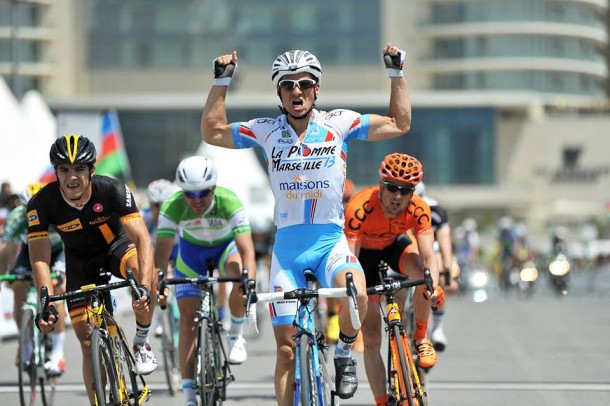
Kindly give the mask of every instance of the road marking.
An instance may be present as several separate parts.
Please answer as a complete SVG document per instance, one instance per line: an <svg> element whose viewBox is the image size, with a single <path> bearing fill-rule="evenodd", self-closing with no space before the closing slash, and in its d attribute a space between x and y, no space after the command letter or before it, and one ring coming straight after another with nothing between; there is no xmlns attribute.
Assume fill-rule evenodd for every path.
<svg viewBox="0 0 610 406"><path fill-rule="evenodd" d="M610 384L604 383L571 383L541 382L444 382L430 382L430 391L492 391L496 390L513 391L540 391L545 392L549 391L554 392L558 391L579 392L610 392ZM242 382L234 382L229 385L229 393L239 391L258 390L274 392L273 383ZM65 383L67 384L58 384L56 388L56 392L84 392L84 386L81 384ZM17 382L11 384L7 383L0 384L0 393L14 393L18 392ZM167 392L167 385L160 383L152 383L148 385L153 393ZM370 390L368 383L363 382L359 384L359 389L363 389Z"/></svg>

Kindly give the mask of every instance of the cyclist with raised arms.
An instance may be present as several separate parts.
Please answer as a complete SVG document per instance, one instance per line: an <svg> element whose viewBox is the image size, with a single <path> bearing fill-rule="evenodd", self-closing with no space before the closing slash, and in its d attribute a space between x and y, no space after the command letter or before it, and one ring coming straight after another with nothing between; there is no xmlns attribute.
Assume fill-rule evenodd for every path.
<svg viewBox="0 0 610 406"><path fill-rule="evenodd" d="M249 277L255 279L256 271L255 251L247 214L242 203L235 193L230 190L217 185L217 171L212 162L204 156L192 156L181 161L176 170L176 183L182 190L173 194L161 207L155 254L155 263L158 269L166 269L176 233L179 233L179 249L174 272L176 277L194 278L207 275L207 262L212 260L222 276L240 276L243 268L248 269ZM181 371L183 392L186 406L196 406L195 377L195 347L197 330L195 320L201 297L200 287L192 284L180 284L175 287L180 315L179 362ZM247 354L242 333L245 320L245 304L240 284L234 283L229 298L229 306L231 314L231 324L228 334L228 361L233 364L241 364L246 360Z"/></svg>
<svg viewBox="0 0 610 406"><path fill-rule="evenodd" d="M31 197L37 193L46 184L38 182L27 185L19 196L23 204L10 211L5 229L1 239L5 244L9 261L7 265L10 274L19 275L31 274L32 270L30 262L27 235L28 224L26 213L26 206ZM62 303L57 303L56 307L59 317L56 327L51 334L52 348L49 360L44 364L50 375L59 376L65 372L64 348L65 336L65 309ZM58 276L54 282L53 294L57 294L65 292L65 260L61 238L52 226L49 230L49 238L51 242L51 270ZM31 282L14 281L11 285L13 292L13 317L18 328L20 328L23 304L26 300L28 290ZM25 363L30 360L32 348L25 348L21 353L21 358L16 361ZM1 274L5 274L5 269L0 269Z"/></svg>
<svg viewBox="0 0 610 406"><path fill-rule="evenodd" d="M53 225L60 235L64 244L66 263L66 291L74 291L85 285L107 283L107 276L99 271L108 271L118 278L126 278L126 270L131 269L140 284L141 300L131 299L136 321L136 330L133 346L137 372L143 375L151 373L158 365L148 342L148 334L154 310L156 286L152 243L131 191L124 183L110 177L95 175L96 150L94 144L86 137L72 134L60 137L51 145L50 160L54 167L57 180L48 184L29 200L27 208L30 259L37 288L52 286L50 271L51 247L48 228ZM83 372L84 382L91 406L96 404L91 357L90 328L84 299L67 300L67 305L74 331L80 343L83 360ZM42 332L51 333L58 318L52 313L37 316L37 325ZM55 304L49 304L50 310L54 308Z"/></svg>
<svg viewBox="0 0 610 406"><path fill-rule="evenodd" d="M424 284L417 287L413 299L416 320L413 340L417 349L420 365L424 368L429 368L435 365L437 358L435 351L426 333L432 304L439 305L443 300L443 293L438 284L438 262L433 248L434 238L432 229L430 208L420 197L414 194L414 188L423 178L423 169L421 163L413 157L400 153L393 153L385 157L379 168L380 184L357 192L350 200L346 212L345 231L350 247L364 268L367 286L374 286L381 283L379 272L380 261L385 261L392 269L415 279L424 277L423 267L429 268L434 281L434 292L431 296ZM365 370L377 405L387 405L387 399L385 369L381 352L381 319L379 295L370 295L369 300L369 308L362 325L365 350L364 354ZM414 241L405 233L413 228Z"/></svg>
<svg viewBox="0 0 610 406"><path fill-rule="evenodd" d="M391 82L391 91L388 116L361 114L344 108L322 113L314 107L321 88L322 68L317 58L308 51L292 50L279 55L272 64L271 79L281 103L281 115L275 118L257 118L250 121L228 124L225 101L227 89L238 63L237 51L214 59L214 83L210 91L202 114L201 129L203 140L209 144L229 148L260 147L263 152L275 199L275 221L277 228L270 275L270 289L287 291L306 286L304 270L311 269L323 287L345 287L345 274L351 271L357 289L360 318L366 313L365 281L361 266L350 251L343 233L344 213L342 202L346 173L348 140L355 139L366 141L378 141L398 137L410 130L411 108L408 88L402 72L405 52L387 43L382 52ZM295 331L292 323L296 310L296 301L273 302L270 307L276 342L275 388L278 405L292 405L292 384L294 380L295 351L291 337ZM351 349L358 333L351 324L347 299L343 299L343 310L339 316L340 333L335 352L336 392L339 397L345 399L352 397L357 389L356 363L351 356Z"/></svg>

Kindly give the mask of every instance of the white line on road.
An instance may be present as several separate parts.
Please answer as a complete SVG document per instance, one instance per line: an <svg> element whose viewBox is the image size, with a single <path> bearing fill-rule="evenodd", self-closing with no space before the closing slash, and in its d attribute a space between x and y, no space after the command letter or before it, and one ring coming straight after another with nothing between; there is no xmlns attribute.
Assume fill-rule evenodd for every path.
<svg viewBox="0 0 610 406"><path fill-rule="evenodd" d="M581 392L610 392L610 383L564 383L542 382L517 382L513 383L507 382L430 382L430 391L458 391L462 390L477 391L491 391L495 390L516 391L548 391L553 392L558 391ZM273 392L273 383L235 382L230 384L229 391L262 390ZM85 389L82 384L60 384L55 388L59 392L81 392ZM16 383L13 385L6 385L0 386L0 393L15 393L19 391ZM163 384L150 384L151 392L163 392L167 391L167 386ZM367 383L360 383L359 389L371 389Z"/></svg>

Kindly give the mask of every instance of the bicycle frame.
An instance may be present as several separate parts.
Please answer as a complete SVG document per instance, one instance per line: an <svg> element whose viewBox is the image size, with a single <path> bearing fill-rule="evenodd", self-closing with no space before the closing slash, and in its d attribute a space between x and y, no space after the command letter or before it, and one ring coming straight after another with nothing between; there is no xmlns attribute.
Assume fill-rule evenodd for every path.
<svg viewBox="0 0 610 406"><path fill-rule="evenodd" d="M83 286L78 290L57 295L49 296L46 286L41 287L40 296L40 302L41 314L45 315L50 302L85 297L88 303L87 310L88 322L92 330L91 338L93 370L97 401L99 406L102 399L105 399L105 385L101 375L108 374L109 380L115 382L108 382L110 393L111 404L119 404L140 405L147 401L150 395L150 391L143 377L135 372L135 358L131 352L123 331L111 313L107 309L101 296L112 290L130 286L135 296L140 295L131 270L127 270L127 280L99 285L92 284ZM105 368L101 371L100 362L104 362ZM138 384L138 378L141 385L141 390Z"/></svg>
<svg viewBox="0 0 610 406"><path fill-rule="evenodd" d="M367 294L379 294L385 296L386 300L385 312L381 310L386 332L388 333L387 377L388 391L388 405L402 405L404 401L409 405L426 405L427 396L420 373L411 349L410 339L403 325L401 311L394 292L404 289L409 289L422 284L427 286L428 290L432 292L432 280L429 269L424 269L424 278L415 280L409 279L399 281L383 276L383 284L367 288Z"/></svg>
<svg viewBox="0 0 610 406"><path fill-rule="evenodd" d="M338 405L338 399L334 392L334 384L327 369L325 355L328 348L324 340L324 333L317 316L317 299L331 297L348 297L352 298L349 305L352 323L355 329L360 329L360 322L357 309L356 292L351 273L346 274L346 282L347 288L318 288L311 273L308 269L305 273L307 281L307 286L293 291L255 294L251 301L248 297L247 306L247 311L250 327L254 334L258 334L255 304L280 300L297 300L297 310L293 322L296 332L292 337L295 342L296 350L294 393L293 405L314 405L319 406Z"/></svg>
<svg viewBox="0 0 610 406"><path fill-rule="evenodd" d="M195 284L201 287L201 297L199 308L196 313L195 321L198 327L195 355L195 374L197 382L197 387L202 405L215 404L226 400L226 386L235 379L228 362L224 345L221 337L222 323L218 316L213 287L214 283L239 282L245 286L248 276L246 269L241 277L216 277L202 276L195 278L182 278L160 279L158 290L162 293L167 285L190 284ZM214 267L212 263L208 263L208 275L212 274Z"/></svg>

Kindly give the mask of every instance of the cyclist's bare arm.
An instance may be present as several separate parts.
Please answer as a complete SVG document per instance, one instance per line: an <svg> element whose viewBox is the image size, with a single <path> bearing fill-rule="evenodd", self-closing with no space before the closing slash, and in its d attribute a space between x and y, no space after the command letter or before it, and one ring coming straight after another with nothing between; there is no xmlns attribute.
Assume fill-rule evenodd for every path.
<svg viewBox="0 0 610 406"><path fill-rule="evenodd" d="M12 241L0 241L0 275L3 275L14 266L18 249L18 245Z"/></svg>
<svg viewBox="0 0 610 406"><path fill-rule="evenodd" d="M255 251L252 239L250 234L242 234L235 237L235 241L236 245L241 257L243 269L248 269L248 277L255 280L256 274L256 268Z"/></svg>
<svg viewBox="0 0 610 406"><path fill-rule="evenodd" d="M38 292L40 292L40 288L44 286L47 287L48 291L53 291L53 285L51 275L50 263L51 261L51 244L49 238L37 238L39 239L29 240L28 245L31 266L35 285ZM39 324L41 332L48 333L52 331L56 318L52 313L49 317L48 321L40 320Z"/></svg>
<svg viewBox="0 0 610 406"><path fill-rule="evenodd" d="M348 239L348 245L351 252L357 257L359 256L360 246L360 244L358 240L354 239Z"/></svg>
<svg viewBox="0 0 610 406"><path fill-rule="evenodd" d="M156 245L154 253L154 262L156 268L162 270L167 276L168 265L169 267L169 261L173 248L174 242L174 238L162 237L157 237Z"/></svg>
<svg viewBox="0 0 610 406"><path fill-rule="evenodd" d="M453 256L451 238L451 227L447 224L437 230L437 240L439 247L442 259L442 265L443 269L450 269L452 265Z"/></svg>
<svg viewBox="0 0 610 406"><path fill-rule="evenodd" d="M390 77L391 85L390 100L387 116L371 115L368 141L378 141L397 137L406 133L410 130L411 122L411 106L409 89L406 81L404 77ZM398 55L399 49L388 43L383 49L383 53L388 53L392 56Z"/></svg>
<svg viewBox="0 0 610 406"><path fill-rule="evenodd" d="M416 237L419 254L423 262L424 267L429 268L435 285L439 285L439 264L436 255L434 251L434 236L432 232L416 235Z"/></svg>
<svg viewBox="0 0 610 406"><path fill-rule="evenodd" d="M228 148L235 148L232 135L231 126L227 121L225 100L228 86L222 85L213 85L209 93L207 100L203 110L201 121L201 133L203 141L212 145ZM232 53L220 56L216 59L216 63L220 66L224 67L232 63L236 65L238 60L236 51Z"/></svg>
<svg viewBox="0 0 610 406"><path fill-rule="evenodd" d="M142 285L146 285L152 292L156 287L156 274L154 266L153 247L148 230L144 221L140 218L134 219L122 223L127 233L136 247L137 253L138 269L137 274L138 282Z"/></svg>

